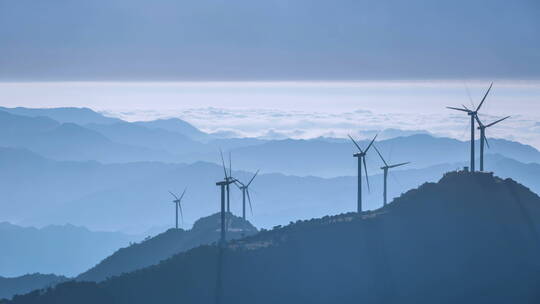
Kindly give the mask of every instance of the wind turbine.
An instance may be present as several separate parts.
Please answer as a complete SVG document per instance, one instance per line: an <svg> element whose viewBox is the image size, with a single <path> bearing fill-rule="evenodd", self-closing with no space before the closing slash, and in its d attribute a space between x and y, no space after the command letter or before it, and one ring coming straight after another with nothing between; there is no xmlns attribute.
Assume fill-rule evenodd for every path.
<svg viewBox="0 0 540 304"><path fill-rule="evenodd" d="M177 197L173 192L169 191L170 194L176 199L172 200L175 205L175 209L176 219L175 224L176 222L175 228L178 229L178 212L180 209L180 213L182 221L182 226L183 224L183 214L181 205L181 201L184 196L187 189L186 187L180 197Z"/></svg>
<svg viewBox="0 0 540 304"><path fill-rule="evenodd" d="M227 172L222 152L220 151L223 164L224 172L225 172L225 176L223 181L216 182L216 186L220 186L221 194L221 209L220 213L221 219L221 230L220 243L223 247L226 243L226 215L225 217L226 211L225 198L226 197L225 193L227 192L227 205L229 206L229 195L230 184L235 182L236 180L227 174Z"/></svg>
<svg viewBox="0 0 540 304"><path fill-rule="evenodd" d="M356 141L348 134L349 138L353 141L354 145L358 148L359 152L352 155L358 159L358 177L357 184L358 182L357 207L357 212L360 213L362 212L362 182L361 184L362 176L362 162L364 165L364 169L366 176L366 181L369 192L369 180L367 170L366 162L365 158L366 154L370 148L377 137L378 133L368 145L365 150L362 150Z"/></svg>
<svg viewBox="0 0 540 304"><path fill-rule="evenodd" d="M375 145L374 147L377 153L380 157L384 164L384 166L380 168L384 171L383 179L384 177L383 203L384 207L387 203L387 181L388 173L389 169L397 167L408 164L411 162L406 162L392 165L388 165L388 164L385 160Z"/></svg>
<svg viewBox="0 0 540 304"><path fill-rule="evenodd" d="M226 181L233 181L228 183L227 182L226 188L227 208L227 212L230 213L230 184L234 182L235 179L232 176L232 170L231 153L229 153L229 170L228 174L227 171L222 151L220 151L225 178Z"/></svg>
<svg viewBox="0 0 540 304"><path fill-rule="evenodd" d="M494 125L510 117L511 116L507 116L486 125L483 124L478 117L479 116L476 116L476 120L479 124L478 128L480 131L480 171L484 171L484 142L489 148L489 144L485 135L485 129Z"/></svg>
<svg viewBox="0 0 540 304"><path fill-rule="evenodd" d="M449 107L446 108L450 109L465 112L471 117L471 140L470 138L471 146L471 151L470 162L471 172L475 172L475 154L474 152L475 146L474 140L475 142L475 121L478 117L478 112L483 104L492 87L493 83L491 83L483 98L478 106L475 110L468 109L465 105L461 105L463 106L463 108Z"/></svg>
<svg viewBox="0 0 540 304"><path fill-rule="evenodd" d="M249 192L249 187L259 172L259 170L256 171L256 172L247 184L242 183L238 180L237 179L235 184L236 184L238 188L242 191L242 197L243 201L242 208L242 212L243 220L246 220L246 194L247 196L251 213L253 216L251 200Z"/></svg>

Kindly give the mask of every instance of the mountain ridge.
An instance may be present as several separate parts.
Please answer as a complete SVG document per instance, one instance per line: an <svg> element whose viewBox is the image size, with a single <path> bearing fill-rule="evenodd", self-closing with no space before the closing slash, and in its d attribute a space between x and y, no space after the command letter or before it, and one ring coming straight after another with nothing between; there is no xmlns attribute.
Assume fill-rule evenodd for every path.
<svg viewBox="0 0 540 304"><path fill-rule="evenodd" d="M201 217L218 211L219 190L212 181L223 179L223 168L213 163L199 162L189 165L148 162L121 164L102 164L95 162L60 162L21 157L19 150L11 149L4 150L0 148L0 175L6 182L0 185L5 200L13 203L4 206L2 213L10 220L33 225L68 222L98 230L121 230L139 234L154 226L162 227L173 220L172 208L167 204L171 198L167 190L179 191L187 186L185 219L188 224ZM266 172L262 171L254 182L252 194L254 214L248 214L249 219L257 226L267 228L301 218L319 217L337 210L342 213L353 208L356 194L356 176L349 176L332 178L302 177ZM466 162L442 164L422 169L409 169L390 171L388 193L390 199L411 188L416 187L426 181L435 181L444 172L467 166ZM501 156L486 155L486 169L504 177L512 177L539 193L540 185L536 177L540 172L540 165L521 163ZM378 169L370 172L371 191L364 194L366 209L376 209L382 204L382 172ZM240 214L241 195L233 187L232 198L232 212ZM242 180L251 178L251 172L233 169L235 176ZM31 187L41 195L39 201L29 191L21 191L26 187ZM334 199L334 206L326 205L325 200ZM126 225L135 220L138 225ZM351 166L356 165L351 157ZM208 180L199 184L198 180Z"/></svg>
<svg viewBox="0 0 540 304"><path fill-rule="evenodd" d="M42 289L50 287L68 280L68 278L63 276L59 276L52 274L46 274L35 273L31 274L28 274L17 277L9 277L9 278L0 276L0 299L9 299L15 295L20 294L24 294L37 289Z"/></svg>
<svg viewBox="0 0 540 304"><path fill-rule="evenodd" d="M47 120L43 117L22 116L3 112L0 116L1 135L0 146L20 147L57 160L92 160L108 163L143 161L153 161L183 163L192 163L198 161L208 161L220 164L218 150L233 153L235 165L249 171L255 171L261 167L261 158L265 158L265 172L279 172L291 175L333 177L356 174L351 157L355 150L351 142L341 139L316 138L305 140L292 139L272 140L264 140L253 138L209 138L201 141L194 139L201 135L196 128L176 118L169 120L131 123L122 121L106 124L96 124L76 125ZM443 137L437 137L427 134L416 134L408 136L400 136L378 141L378 146L387 159L398 162L410 161L409 167L423 168L443 163L465 161L469 152L469 142ZM540 151L531 146L502 139L490 138L490 149L486 149L486 154L501 154L525 163L530 162L540 163ZM368 153L368 169L378 169L378 156L371 149ZM187 125L189 130L183 133L174 127L174 123L181 123L181 130ZM172 122L173 126L163 129L161 123ZM367 140L359 140L360 145L367 145ZM319 161L330 157L331 162Z"/></svg>
<svg viewBox="0 0 540 304"><path fill-rule="evenodd" d="M63 304L78 299L83 303L131 303L166 302L172 299L185 302L214 303L217 299L224 303L277 303L297 303L301 302L324 303L334 300L344 303L396 303L535 303L540 297L537 287L540 282L540 237L540 197L511 179L501 179L489 173L473 173L460 171L446 173L437 183L427 183L402 195L381 209L360 214L350 213L296 222L229 243L222 253L217 246L202 246L174 256L156 265L95 284L61 284L51 290L35 292L14 299L11 303L50 303Z"/></svg>
<svg viewBox="0 0 540 304"><path fill-rule="evenodd" d="M78 275L75 279L79 281L102 281L110 277L133 271L153 265L176 254L201 245L211 244L219 240L220 214L218 213L197 220L194 224L191 230L175 229L172 228L163 233L143 241L118 250L90 269ZM228 216L229 224L229 231L226 239L230 240L251 235L257 232L257 229L247 221L244 221L240 218L232 215Z"/></svg>
<svg viewBox="0 0 540 304"><path fill-rule="evenodd" d="M47 108L34 108L18 107L12 108L4 107L0 107L0 111L2 111L17 115L32 117L48 117L53 120L63 123L75 123L81 125L92 123L99 123L106 124L120 122L120 119L106 116L100 113L98 113L89 108L83 107L69 107Z"/></svg>
<svg viewBox="0 0 540 304"><path fill-rule="evenodd" d="M0 275L8 277L20 276L25 274L38 272L43 273L53 273L68 276L76 275L101 259L112 253L115 249L139 238L138 236L129 235L117 232L107 232L91 231L85 228L72 225L51 225L40 228L19 226L5 222L0 222L0 244L2 244L2 259L0 259Z"/></svg>

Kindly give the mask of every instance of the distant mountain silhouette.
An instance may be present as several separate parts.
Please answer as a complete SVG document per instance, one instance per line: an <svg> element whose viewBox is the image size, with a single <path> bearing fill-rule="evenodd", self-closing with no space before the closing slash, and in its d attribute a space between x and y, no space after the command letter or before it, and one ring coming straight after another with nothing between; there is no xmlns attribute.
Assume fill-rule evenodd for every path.
<svg viewBox="0 0 540 304"><path fill-rule="evenodd" d="M260 159L264 159L264 165L265 171L304 176L311 175L325 177L331 177L347 175L356 175L356 167L352 155L356 151L351 141L330 141L326 139L296 140L292 139L268 141L259 145L254 145L232 149L236 165L246 170L255 171L260 165ZM417 134L378 141L377 145L384 154L386 158L390 158L392 162L400 162L411 161L407 168L422 168L447 163L466 161L469 154L470 143L448 138L434 137L427 134ZM490 149L486 149L486 154L500 154L526 163L533 162L540 163L540 152L531 146L500 139L490 139ZM380 167L380 160L375 152L370 150L368 154L368 167L372 172ZM368 140L363 140L358 143L364 146L368 145Z"/></svg>
<svg viewBox="0 0 540 304"><path fill-rule="evenodd" d="M168 172L176 170L184 165L167 164L154 162L104 165L96 162L59 162L44 158L27 150L11 148L0 148L0 179L4 182L0 183L0 190L3 194L2 200L10 203L0 204L0 210L4 218L19 222L23 215L27 216L35 212L41 212L58 208L65 203L96 192L124 185L128 185L138 180L144 179L154 175L164 175ZM39 198L35 196L39 193Z"/></svg>
<svg viewBox="0 0 540 304"><path fill-rule="evenodd" d="M200 162L188 165L147 162L120 164L102 164L95 162L59 162L46 159L24 150L0 148L0 190L7 204L0 204L0 213L7 219L32 225L71 223L97 230L121 230L139 234L154 226L172 225L174 220L173 208L168 191L188 187L185 204L185 221L190 226L196 219L219 211L219 191L214 182L223 178L223 169L215 164ZM318 217L354 210L356 193L356 176L330 178L290 176L274 173L267 173L263 170L253 184L252 191L254 214L247 213L249 220L258 227L266 228L296 220ZM444 172L467 166L466 162L442 164L420 169L411 168L402 170L390 171L388 193L390 199L427 181L436 181ZM526 164L498 155L487 155L486 168L503 177L511 177L540 194L540 164ZM367 209L379 208L382 203L382 171L378 168L370 171L370 191L364 191L365 205ZM241 196L237 188L232 189L232 213L241 215ZM234 175L243 180L250 178L251 172L233 170ZM351 167L356 166L351 156ZM371 159L376 166L381 163ZM39 200L34 194L39 192Z"/></svg>
<svg viewBox="0 0 540 304"><path fill-rule="evenodd" d="M110 124L89 124L84 127L99 132L114 142L132 146L138 146L153 150L165 151L172 155L183 155L198 152L202 153L209 152L207 146L182 133L158 128L148 128L143 125L125 122ZM211 152L215 153L215 149Z"/></svg>
<svg viewBox="0 0 540 304"><path fill-rule="evenodd" d="M0 299L9 299L13 296L17 294L25 294L33 290L46 288L51 287L59 283L64 282L68 280L68 278L63 276L59 276L52 274L45 274L35 273L33 274L29 274L18 277L8 278L0 276Z"/></svg>
<svg viewBox="0 0 540 304"><path fill-rule="evenodd" d="M47 157L59 160L97 160L105 162L124 162L148 160L174 161L176 157L168 152L155 149L151 149L140 146L133 146L114 142L100 133L73 123L60 123L45 117L30 117L12 114L0 110L0 146L7 147L22 147Z"/></svg>
<svg viewBox="0 0 540 304"><path fill-rule="evenodd" d="M540 197L511 179L502 179L487 173L449 172L438 183L427 183L402 195L386 207L359 215L351 213L298 222L235 241L231 241L223 253L215 246L202 246L177 255L157 265L107 280L101 283L65 283L46 291L35 291L6 303L20 304L33 303L117 303L166 303L174 301L189 303L353 303L537 303L540 299Z"/></svg>
<svg viewBox="0 0 540 304"><path fill-rule="evenodd" d="M0 107L0 111L2 111L17 115L32 117L47 117L52 119L61 123L73 123L83 125L92 123L99 124L109 124L121 122L121 120L116 118L107 117L88 108L76 108L72 107L58 108L28 108L20 107L12 108Z"/></svg>
<svg viewBox="0 0 540 304"><path fill-rule="evenodd" d="M0 124L3 137L4 136L18 132L18 134L29 136L35 133L48 131L58 127L60 123L50 118L46 117L30 117L19 115L11 114L6 111L0 110Z"/></svg>
<svg viewBox="0 0 540 304"><path fill-rule="evenodd" d="M1 221L0 226L0 276L12 277L34 272L62 274L68 276L73 276L87 269L112 253L118 248L126 245L130 242L140 238L116 232L96 232L72 225L54 226L49 226L39 229L31 227L22 227ZM42 278L38 276L36 283Z"/></svg>
<svg viewBox="0 0 540 304"><path fill-rule="evenodd" d="M156 264L176 254L204 244L210 244L216 242L220 236L220 213L216 214L197 220L191 230L175 229L171 229L161 234L117 251L94 267L76 277L77 280L86 281L101 281L107 278L136 270ZM257 232L257 229L248 222L244 221L240 218L233 215L229 217L229 232L226 238L233 239L251 235Z"/></svg>
<svg viewBox="0 0 540 304"><path fill-rule="evenodd" d="M161 129L180 134L184 135L193 140L202 141L208 141L214 137L207 133L203 132L189 123L183 120L176 118L171 118L167 119L159 119L151 121L141 121L133 123L151 129Z"/></svg>
<svg viewBox="0 0 540 304"><path fill-rule="evenodd" d="M138 161L151 161L192 163L198 161L221 163L217 152L220 149L234 154L236 168L253 171L263 167L260 159L264 159L264 171L303 176L337 177L356 174L356 166L352 154L355 148L350 141L342 139L318 138L306 140L285 139L281 140L264 140L257 138L222 138L204 133L188 123L176 118L170 119L131 123L120 121L80 125L71 123L61 123L42 117L33 117L10 114L0 111L0 146L25 148L49 158L60 160L83 161L93 160L108 163L122 163ZM378 141L378 145L388 159L394 162L410 161L408 168L422 168L447 163L467 161L470 143L453 139L436 137L416 131L414 135L394 137ZM498 154L526 163L533 162L540 163L540 152L531 146L501 139L490 138L490 147L485 154ZM379 166L378 157L374 151L369 151L368 156L368 167L372 170L378 170ZM381 138L393 134L408 134L404 131L389 129L381 133ZM71 111L81 111L85 114L89 109L70 108ZM375 131L369 130L364 133L371 136ZM105 117L98 113L92 112L97 117ZM39 114L41 109L25 109L36 110Z"/></svg>

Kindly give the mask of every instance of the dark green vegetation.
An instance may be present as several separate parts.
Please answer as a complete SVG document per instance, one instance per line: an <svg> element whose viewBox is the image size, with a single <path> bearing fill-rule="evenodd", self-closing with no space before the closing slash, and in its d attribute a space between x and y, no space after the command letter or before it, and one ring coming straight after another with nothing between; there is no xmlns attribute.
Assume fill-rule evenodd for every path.
<svg viewBox="0 0 540 304"><path fill-rule="evenodd" d="M113 276L122 274L153 265L176 254L204 244L210 244L215 242L219 239L220 215L215 214L196 221L191 230L175 229L171 229L154 237L141 242L119 250L89 270L79 275L76 279L82 281L100 281ZM230 222L229 226L228 239L234 239L255 234L258 230L248 222L244 221L240 218L233 215L229 217Z"/></svg>
<svg viewBox="0 0 540 304"><path fill-rule="evenodd" d="M222 252L215 246L202 246L177 255L157 265L110 279L100 283L70 282L45 291L35 291L27 295L15 297L11 304L42 303L215 303L216 299L221 303L538 303L540 299L540 198L527 188L509 179L504 180L485 173L447 173L438 183L427 183L414 190L409 191L384 208L359 215L353 213L299 222L229 243L228 247Z"/></svg>
<svg viewBox="0 0 540 304"><path fill-rule="evenodd" d="M0 299L5 299L10 298L14 295L19 294L24 294L36 289L40 289L49 287L68 280L68 278L51 274L44 274L37 273L33 274L28 274L23 276L11 278L0 277Z"/></svg>

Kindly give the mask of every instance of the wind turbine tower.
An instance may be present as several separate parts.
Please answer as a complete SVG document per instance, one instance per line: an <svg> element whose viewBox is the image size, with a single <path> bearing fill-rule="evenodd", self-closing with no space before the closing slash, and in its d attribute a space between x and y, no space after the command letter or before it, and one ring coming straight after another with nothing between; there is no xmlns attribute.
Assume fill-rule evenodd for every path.
<svg viewBox="0 0 540 304"><path fill-rule="evenodd" d="M169 192L174 198L173 202L175 205L175 228L178 229L178 213L180 209L181 220L182 218L182 225L183 223L183 214L181 204L181 202L184 196L187 189L186 187L180 197L176 196L173 192L169 191Z"/></svg>
<svg viewBox="0 0 540 304"><path fill-rule="evenodd" d="M221 154L222 162L225 175L224 180L216 183L216 186L220 186L221 194L221 206L220 210L221 224L221 228L220 245L223 246L226 244L226 228L227 226L226 221L229 217L225 214L230 212L229 196L230 184L235 183L236 179L232 178L227 172L222 152ZM227 198L227 211L226 208L226 196Z"/></svg>
<svg viewBox="0 0 540 304"><path fill-rule="evenodd" d="M465 112L470 116L471 125L470 152L470 168L471 172L475 172L475 142L474 144L475 138L475 121L478 117L478 112L483 104L492 87L493 83L491 83L483 98L478 106L475 110L468 109L464 104L463 108L449 107L446 108L450 109Z"/></svg>
<svg viewBox="0 0 540 304"><path fill-rule="evenodd" d="M366 181L369 192L369 181L366 163L365 156L366 158L366 154L376 139L377 135L374 136L374 137L365 150L362 150L356 141L349 135L347 136L353 141L354 145L358 148L359 152L353 154L353 157L356 157L358 160L358 176L357 185L358 189L357 200L357 212L360 213L362 212L362 162L364 165L364 169L366 176Z"/></svg>
<svg viewBox="0 0 540 304"><path fill-rule="evenodd" d="M249 192L249 187L259 172L259 170L257 170L257 171L246 185L238 180L237 179L235 184L236 184L238 188L242 191L242 197L243 201L242 208L242 212L243 220L246 220L246 196L247 196L251 213L252 215L253 213L251 200Z"/></svg>
<svg viewBox="0 0 540 304"><path fill-rule="evenodd" d="M221 205L220 212L221 221L220 236L220 245L224 245L226 241L225 224L225 197L226 185L228 185L228 180L223 180L225 181L220 181L215 184L218 186L220 186L221 190L221 202L220 207Z"/></svg>
<svg viewBox="0 0 540 304"><path fill-rule="evenodd" d="M225 178L226 181L232 181L226 184L226 201L227 199L226 207L228 213L230 213L230 184L234 182L235 180L232 176L232 168L231 153L229 153L229 172L227 172L223 155L222 151L220 151Z"/></svg>
<svg viewBox="0 0 540 304"><path fill-rule="evenodd" d="M389 169L405 165L410 163L411 162L406 162L392 165L388 165L388 164L382 156L382 155L375 145L374 147L377 153L383 162L384 166L380 168L382 169L384 174L383 175L384 180L383 185L383 206L386 206L387 202L387 181L388 173Z"/></svg>
<svg viewBox="0 0 540 304"><path fill-rule="evenodd" d="M484 144L486 144L489 148L489 144L485 135L485 129L494 125L510 117L511 116L507 116L503 118L502 118L491 123L486 125L483 124L477 116L476 119L477 123L478 121L478 128L480 131L480 171L484 171Z"/></svg>

